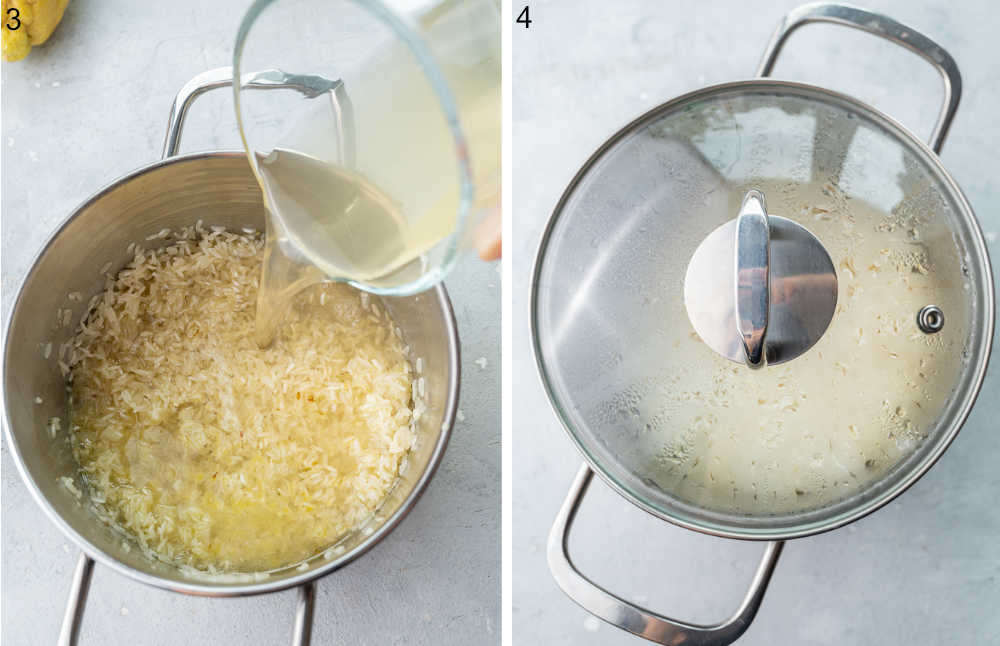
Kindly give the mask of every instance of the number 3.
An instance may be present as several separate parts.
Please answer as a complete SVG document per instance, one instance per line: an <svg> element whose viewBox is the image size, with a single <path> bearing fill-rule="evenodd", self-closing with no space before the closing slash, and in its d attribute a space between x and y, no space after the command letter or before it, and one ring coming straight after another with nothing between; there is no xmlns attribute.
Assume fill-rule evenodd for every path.
<svg viewBox="0 0 1000 646"><path fill-rule="evenodd" d="M21 26L21 22L19 16L19 10L16 8L9 8L7 11L8 16L10 16L10 20L5 25L8 29L12 31L16 31ZM13 21L13 24L10 22Z"/></svg>

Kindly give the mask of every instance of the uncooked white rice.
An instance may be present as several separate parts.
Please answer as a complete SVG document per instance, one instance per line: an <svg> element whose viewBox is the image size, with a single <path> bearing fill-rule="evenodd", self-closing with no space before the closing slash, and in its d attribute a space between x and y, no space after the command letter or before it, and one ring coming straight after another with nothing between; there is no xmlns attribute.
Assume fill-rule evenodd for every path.
<svg viewBox="0 0 1000 646"><path fill-rule="evenodd" d="M108 286L79 330L70 359L73 448L95 500L106 499L100 513L160 558L190 567L214 571L260 571L293 563L324 550L369 518L389 491L414 440L413 423L423 406L410 395L416 387L404 349L388 316L370 317L368 296L344 285L322 285L299 298L273 346L260 351L252 340L262 241L259 236L233 234L216 227L206 233L200 224L180 232L176 244L151 252L135 247L135 257Z"/></svg>

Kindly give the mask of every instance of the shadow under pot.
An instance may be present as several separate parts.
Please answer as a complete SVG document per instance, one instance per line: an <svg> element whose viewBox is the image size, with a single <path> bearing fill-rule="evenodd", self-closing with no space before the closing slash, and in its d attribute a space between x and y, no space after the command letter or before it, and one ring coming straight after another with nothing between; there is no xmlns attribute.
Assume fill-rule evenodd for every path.
<svg viewBox="0 0 1000 646"><path fill-rule="evenodd" d="M993 282L986 247L970 206L937 157L958 102L961 78L951 57L924 36L884 16L839 5L808 5L792 12L774 35L755 80L723 84L683 95L644 114L609 139L580 170L560 199L542 239L533 276L532 331L536 362L551 404L585 460L549 535L548 563L560 588L590 613L638 636L663 644L730 644L746 630L760 605L784 541L841 527L885 505L921 477L946 450L969 413L985 375L994 324ZM568 553L569 528L594 473L639 508L677 525L716 536L769 542L745 598L730 618L713 625L695 625L639 606L599 586L575 569ZM937 67L945 81L945 104L928 146L890 118L860 101L819 87L766 79L788 34L804 23L826 21L862 29L914 50Z"/></svg>

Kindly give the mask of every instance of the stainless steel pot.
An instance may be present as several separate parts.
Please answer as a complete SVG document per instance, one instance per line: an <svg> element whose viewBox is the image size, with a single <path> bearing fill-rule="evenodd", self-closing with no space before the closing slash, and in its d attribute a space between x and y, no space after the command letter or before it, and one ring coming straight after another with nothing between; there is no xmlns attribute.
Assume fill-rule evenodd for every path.
<svg viewBox="0 0 1000 646"><path fill-rule="evenodd" d="M756 614L785 541L849 524L888 503L919 479L948 448L970 411L983 380L991 348L996 304L987 250L972 209L937 157L957 108L961 91L961 78L953 58L924 35L884 16L843 5L813 4L792 11L774 34L754 79L707 88L679 97L651 110L618 132L592 156L566 189L543 235L533 277L532 332L536 361L552 406L585 459L549 534L547 555L551 573L564 592L589 612L618 627L660 644L729 645L745 631ZM668 356L677 345L669 335L656 336L666 315L649 303L677 295L677 248L665 249L667 241L691 250L718 222L706 222L742 195L741 185L800 172L814 180L832 171L837 184L850 154L862 161L845 180L869 187L885 178L865 176L888 159L900 165L899 182L920 191L926 221L936 226L935 240L950 247L948 273L966 283L961 314L963 360L947 400L919 447L861 492L822 506L785 513L740 514L697 504L661 487L636 466L643 421L637 407L644 391L686 390L684 383L656 382L647 366ZM592 582L575 567L568 552L568 534L594 472L635 505L660 518L695 531L731 538L769 541L743 602L729 618L714 625L696 625L638 606ZM800 26L815 22L829 22L863 30L912 50L932 64L944 80L944 105L927 146L888 116L857 100L819 87L766 79L787 37ZM756 116L762 132L739 132L736 114ZM619 392L618 408L587 405ZM894 204L912 207L916 201L902 189ZM811 125L797 133L781 129L797 119ZM745 171L736 179L721 174L718 166ZM615 376L626 373L633 381L616 385ZM634 352L636 339L645 336L641 353ZM697 137L680 126L696 123ZM670 419L668 404L661 404L662 418ZM648 317L647 328L635 321Z"/></svg>
<svg viewBox="0 0 1000 646"><path fill-rule="evenodd" d="M193 225L199 219L237 231L245 227L264 230L262 194L243 152L209 152L175 156L187 108L200 92L230 85L230 69L221 68L196 77L177 95L169 122L163 159L137 170L97 192L71 214L45 244L21 285L6 332L3 391L8 445L25 484L47 515L81 549L59 643L75 644L94 560L140 582L173 591L200 596L244 596L300 587L293 643L309 644L316 580L356 559L392 531L414 505L442 460L456 415L460 380L459 340L451 304L443 285L414 296L383 299L414 355L423 359L427 410L418 422L418 439L402 475L372 520L337 543L335 558L320 555L309 560L304 572L293 566L259 579L215 581L200 578L148 557L92 514L65 427L53 439L45 430L50 417L66 418L66 386L54 353L45 359L41 347L57 348L74 334L75 323L87 314L87 300L104 289L103 271L118 271L129 259L125 251L130 242L153 246L147 239L161 230ZM59 480L72 477L84 493L80 501ZM69 309L74 326L51 325ZM66 300L71 292L80 292L82 299Z"/></svg>

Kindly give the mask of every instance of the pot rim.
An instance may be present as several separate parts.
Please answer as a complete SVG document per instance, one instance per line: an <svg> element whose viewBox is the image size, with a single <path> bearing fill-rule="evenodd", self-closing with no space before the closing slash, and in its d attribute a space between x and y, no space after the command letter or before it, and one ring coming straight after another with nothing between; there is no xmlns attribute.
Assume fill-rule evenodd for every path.
<svg viewBox="0 0 1000 646"><path fill-rule="evenodd" d="M280 591L312 582L346 565L365 553L392 531L412 509L421 496L440 465L456 419L460 384L460 347L453 307L444 285L439 283L433 287L433 292L444 314L448 346L449 377L444 417L440 434L426 468L401 506L374 532L353 549L312 570L278 580L236 585L229 583L196 583L178 582L136 570L98 548L77 533L47 501L23 461L19 447L13 433L6 403L9 353L9 336L14 315L20 306L24 287L40 260L69 224L89 205L116 188L162 166L219 158L246 158L244 151L227 150L187 153L152 162L112 181L81 202L55 229L32 259L29 269L21 280L3 335L4 384L2 393L4 436L22 480L35 500L52 522L90 558L132 579L157 588L199 596L226 597L246 596Z"/></svg>
<svg viewBox="0 0 1000 646"><path fill-rule="evenodd" d="M763 541L780 541L814 535L847 525L879 509L907 490L933 466L953 441L973 408L986 374L995 326L996 306L990 258L980 225L967 199L940 159L925 142L896 120L864 102L844 94L805 83L764 78L756 78L717 84L685 93L658 105L636 117L604 141L576 172L557 202L544 228L535 257L532 272L530 307L530 325L532 350L539 377L549 402L564 429L588 465L608 486L637 507L658 518L687 529L724 538ZM959 214L968 226L971 239L971 251L981 259L987 278L982 288L988 306L984 314L983 343L975 361L976 369L961 408L952 419L932 450L893 486L869 499L863 499L847 511L827 519L788 528L747 528L721 523L702 522L671 513L650 504L613 477L589 451L573 430L573 425L559 404L542 356L538 327L538 288L543 261L552 233L566 203L582 179L605 152L644 123L684 103L717 93L748 88L781 90L802 94L820 95L827 100L856 109L913 147L927 165L937 172L959 208Z"/></svg>

